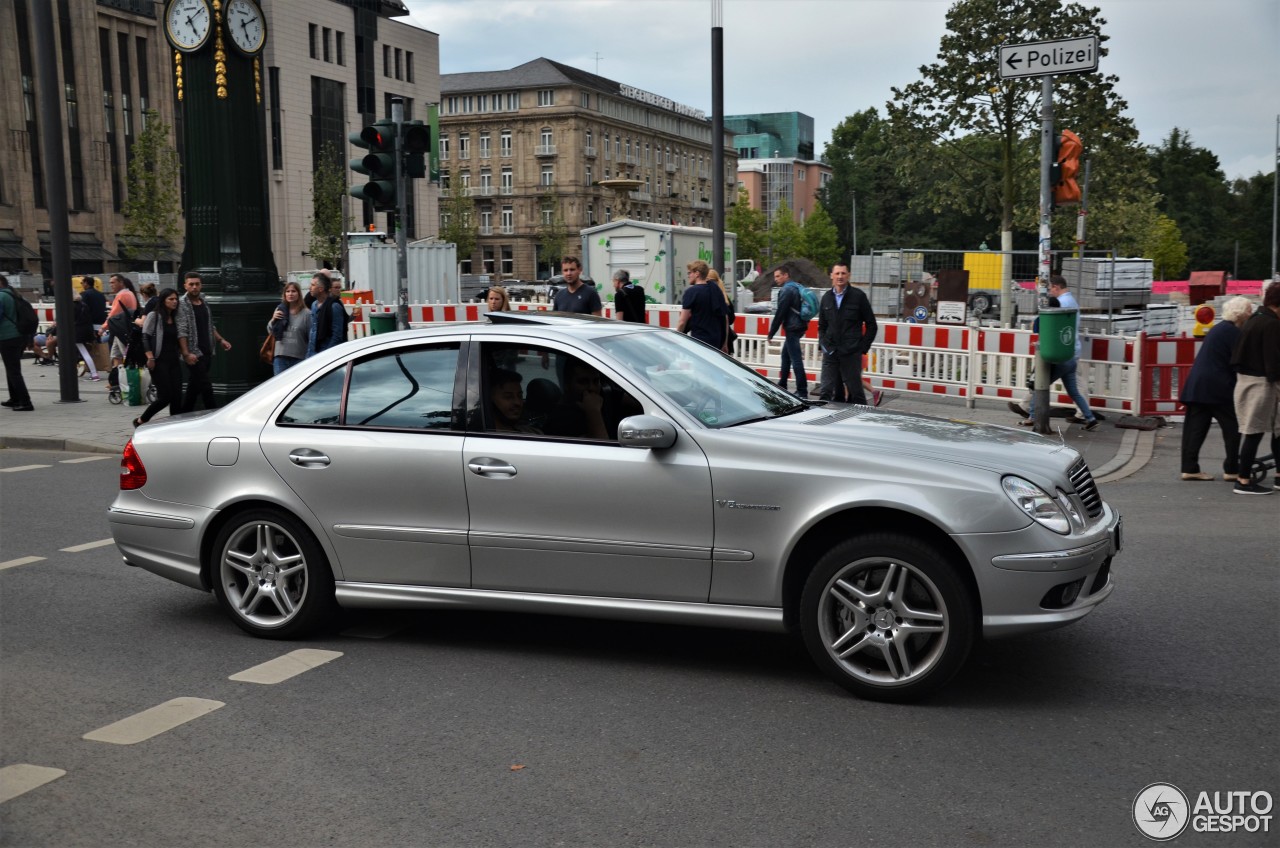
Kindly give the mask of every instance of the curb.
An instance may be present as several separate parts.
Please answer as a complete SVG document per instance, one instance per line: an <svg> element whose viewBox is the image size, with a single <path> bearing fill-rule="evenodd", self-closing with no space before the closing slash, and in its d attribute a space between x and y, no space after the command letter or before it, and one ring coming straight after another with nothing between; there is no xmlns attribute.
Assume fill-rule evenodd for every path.
<svg viewBox="0 0 1280 848"><path fill-rule="evenodd" d="M0 436L0 448L110 454L114 455L122 453L122 447L84 440L25 436Z"/></svg>
<svg viewBox="0 0 1280 848"><path fill-rule="evenodd" d="M1155 431L1125 430L1121 444L1115 456L1094 473L1096 483L1112 482L1128 477L1145 467L1151 459L1154 451Z"/></svg>

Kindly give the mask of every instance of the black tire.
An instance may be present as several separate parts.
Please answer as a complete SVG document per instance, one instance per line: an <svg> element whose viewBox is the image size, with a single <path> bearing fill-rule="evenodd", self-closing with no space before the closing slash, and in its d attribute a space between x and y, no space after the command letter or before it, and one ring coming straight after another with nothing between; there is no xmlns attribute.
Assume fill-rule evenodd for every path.
<svg viewBox="0 0 1280 848"><path fill-rule="evenodd" d="M237 625L255 636L279 639L297 638L314 632L331 621L336 610L333 574L326 557L309 530L292 515L273 509L257 509L235 516L218 534L213 545L210 577L218 602Z"/></svg>
<svg viewBox="0 0 1280 848"><path fill-rule="evenodd" d="M971 591L946 559L925 542L898 533L876 533L854 537L839 544L821 558L806 581L800 604L800 626L805 645L817 665L836 682L860 697L880 701L903 702L921 698L947 683L963 665L974 642L978 621Z"/></svg>

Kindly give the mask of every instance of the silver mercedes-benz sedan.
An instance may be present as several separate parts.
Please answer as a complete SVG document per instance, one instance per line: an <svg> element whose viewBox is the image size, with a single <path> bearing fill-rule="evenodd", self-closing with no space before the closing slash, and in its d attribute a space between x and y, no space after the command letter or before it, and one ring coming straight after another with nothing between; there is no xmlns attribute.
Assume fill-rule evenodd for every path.
<svg viewBox="0 0 1280 848"><path fill-rule="evenodd" d="M862 697L900 702L935 690L960 670L976 638L1045 630L1081 619L1112 592L1110 565L1120 546L1120 516L1102 500L1082 456L1056 441L1002 427L798 399L730 358L676 332L643 325L546 313L497 313L487 321L364 337L307 360L215 412L143 426L124 450L119 492L108 514L123 561L214 595L235 623L258 637L289 638L315 632L344 607L508 610L798 632L818 665L840 684Z"/></svg>

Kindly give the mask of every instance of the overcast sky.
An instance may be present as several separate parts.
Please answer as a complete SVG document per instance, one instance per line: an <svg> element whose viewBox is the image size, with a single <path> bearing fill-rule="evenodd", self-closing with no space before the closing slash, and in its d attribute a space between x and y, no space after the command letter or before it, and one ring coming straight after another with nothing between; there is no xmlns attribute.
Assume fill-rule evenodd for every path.
<svg viewBox="0 0 1280 848"><path fill-rule="evenodd" d="M1100 68L1119 77L1119 88L1144 144L1158 145L1175 125L1190 132L1193 142L1216 153L1228 178L1273 171L1277 116L1280 112L1280 0L1087 0L1102 11L1110 51ZM892 86L903 86L919 78L918 67L935 59L950 0L723 0L726 114L799 111L815 118L815 146L820 155L835 125L851 114L873 106L882 114ZM710 52L711 0L406 0L415 24L440 34L441 73L507 69L541 56L586 70L710 113Z"/></svg>

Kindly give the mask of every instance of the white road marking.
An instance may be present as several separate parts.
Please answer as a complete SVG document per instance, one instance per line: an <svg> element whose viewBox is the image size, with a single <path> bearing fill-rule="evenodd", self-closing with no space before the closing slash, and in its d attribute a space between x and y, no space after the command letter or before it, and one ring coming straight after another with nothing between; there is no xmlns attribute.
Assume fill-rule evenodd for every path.
<svg viewBox="0 0 1280 848"><path fill-rule="evenodd" d="M0 468L0 473L8 473L32 470L50 468L50 465L34 464L33 465L29 465L4 468Z"/></svg>
<svg viewBox="0 0 1280 848"><path fill-rule="evenodd" d="M341 631L340 636L370 639L383 639L405 628L403 623L397 622L395 623L373 623L358 625Z"/></svg>
<svg viewBox="0 0 1280 848"><path fill-rule="evenodd" d="M0 562L0 570L2 570L45 560L47 558L36 556L29 556L2 562Z"/></svg>
<svg viewBox="0 0 1280 848"><path fill-rule="evenodd" d="M178 697L84 735L82 739L122 745L134 744L151 738L211 712L224 706L224 702L192 697Z"/></svg>
<svg viewBox="0 0 1280 848"><path fill-rule="evenodd" d="M118 459L118 457L111 455L95 455L90 456L64 460L60 460L59 463L64 464L73 464L82 463L105 460Z"/></svg>
<svg viewBox="0 0 1280 848"><path fill-rule="evenodd" d="M63 552L80 552L109 545L114 544L114 538L109 538L105 539L60 549Z"/></svg>
<svg viewBox="0 0 1280 848"><path fill-rule="evenodd" d="M0 768L0 803L4 803L54 780L66 774L65 770L28 764L16 764Z"/></svg>
<svg viewBox="0 0 1280 848"><path fill-rule="evenodd" d="M276 684L342 656L342 652L338 652L313 649L300 649L230 676L229 680L265 684Z"/></svg>

